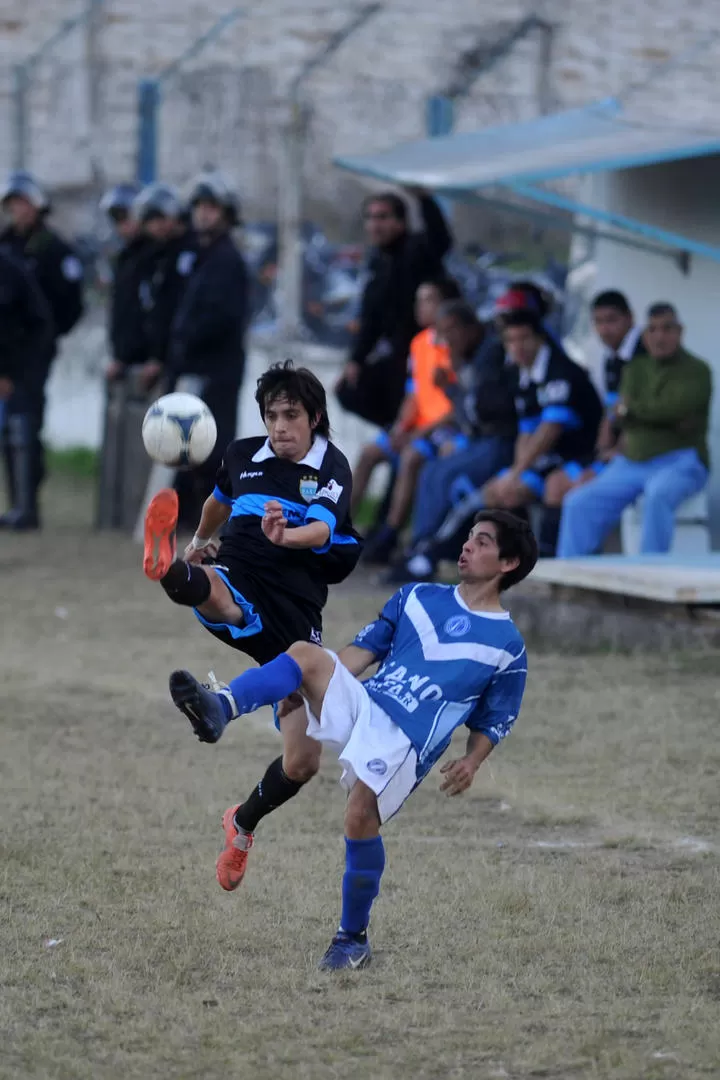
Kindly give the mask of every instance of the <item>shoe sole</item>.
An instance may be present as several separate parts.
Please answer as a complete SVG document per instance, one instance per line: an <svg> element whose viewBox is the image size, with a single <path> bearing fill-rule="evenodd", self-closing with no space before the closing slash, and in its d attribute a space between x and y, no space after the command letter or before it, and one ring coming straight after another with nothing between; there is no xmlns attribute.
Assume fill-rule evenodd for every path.
<svg viewBox="0 0 720 1080"><path fill-rule="evenodd" d="M145 515L143 571L150 580L157 581L166 575L175 558L176 553L175 534L178 520L179 506L177 493L170 489L162 489L152 500Z"/></svg>
<svg viewBox="0 0 720 1080"><path fill-rule="evenodd" d="M172 673L169 680L169 689L174 704L188 719L197 737L201 742L216 743L223 732L218 733L204 718L202 714L202 706L197 681L189 672L181 670Z"/></svg>

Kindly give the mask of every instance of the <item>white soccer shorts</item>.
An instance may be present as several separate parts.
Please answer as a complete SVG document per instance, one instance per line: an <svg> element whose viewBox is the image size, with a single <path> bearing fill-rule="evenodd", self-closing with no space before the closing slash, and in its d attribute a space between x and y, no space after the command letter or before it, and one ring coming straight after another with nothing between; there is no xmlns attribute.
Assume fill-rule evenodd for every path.
<svg viewBox="0 0 720 1080"><path fill-rule="evenodd" d="M335 668L325 695L319 720L313 713L309 705L305 702L308 721L307 734L318 741L330 745L338 754L338 760L343 769L339 784L349 792L358 779L373 790L377 797L380 819L383 824L398 811L417 783L417 753L406 735L369 695L361 682L346 669L332 651L324 650L335 660Z"/></svg>

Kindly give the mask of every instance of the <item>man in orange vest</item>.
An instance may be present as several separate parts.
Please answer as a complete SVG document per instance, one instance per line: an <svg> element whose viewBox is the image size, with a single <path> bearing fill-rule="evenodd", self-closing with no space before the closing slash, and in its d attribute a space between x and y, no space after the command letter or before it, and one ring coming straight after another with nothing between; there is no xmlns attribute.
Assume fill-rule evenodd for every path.
<svg viewBox="0 0 720 1080"><path fill-rule="evenodd" d="M416 320L423 328L411 342L405 395L396 422L390 430L381 432L375 441L364 446L353 476L353 510L355 514L364 497L373 472L380 463L389 462L397 471L386 527L381 527L377 535L378 540L401 527L411 507L418 475L423 465L436 456L449 439L462 439L460 435L444 428L442 423L452 417L452 404L438 382L437 371L446 371L452 379L452 367L448 346L438 338L435 328L436 314L442 303L460 297L460 289L452 278L422 283L416 293ZM389 552L384 552L384 541L375 552L376 541L371 537L365 547L371 551L369 561L386 561Z"/></svg>

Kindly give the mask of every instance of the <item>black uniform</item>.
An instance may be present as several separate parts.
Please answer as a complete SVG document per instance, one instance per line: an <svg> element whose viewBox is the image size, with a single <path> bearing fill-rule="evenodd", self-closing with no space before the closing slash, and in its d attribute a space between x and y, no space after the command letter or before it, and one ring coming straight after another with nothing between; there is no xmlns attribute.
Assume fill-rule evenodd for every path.
<svg viewBox="0 0 720 1080"><path fill-rule="evenodd" d="M145 312L141 302L141 289L151 273L156 254L156 245L144 236L138 236L120 249L113 261L113 280L109 311L109 336L113 358L127 367L145 364L151 357L149 338L145 323Z"/></svg>
<svg viewBox="0 0 720 1080"><path fill-rule="evenodd" d="M199 393L214 415L218 433L215 450L208 460L192 474L197 501L202 501L212 489L215 473L220 464L223 449L234 439L236 433L238 398L245 365L244 340L247 322L248 300L248 277L244 261L229 235L223 233L206 246L199 246L192 272L173 320L168 361L168 370L171 380L182 375L198 376L201 381Z"/></svg>
<svg viewBox="0 0 720 1080"><path fill-rule="evenodd" d="M342 383L338 389L338 399L344 408L384 428L393 423L405 393L407 359L412 339L420 330L415 318L415 296L420 283L443 276L442 259L452 246L452 238L440 209L432 197L424 197L419 201L425 227L422 233L406 232L391 245L373 252L368 265L368 280L362 296L359 330L351 351L351 359L362 367L362 373L355 388Z"/></svg>
<svg viewBox="0 0 720 1080"><path fill-rule="evenodd" d="M547 345L542 348L532 368L520 371L515 400L520 434L532 433L544 422L562 424L562 431L556 443L549 452L536 460L522 479L538 496L542 497L545 477L557 467L572 465L583 468L592 463L603 409L599 396L587 372L554 346Z"/></svg>
<svg viewBox="0 0 720 1080"><path fill-rule="evenodd" d="M37 430L40 420L32 411L39 405L34 389L44 370L44 359L52 345L53 331L52 316L45 297L32 277L21 264L0 251L0 375L13 383L13 392L7 401L0 401L0 431L5 459L8 465L9 497L14 513L30 516L35 505L28 499L34 490L31 471L36 462L28 451L31 446L33 430Z"/></svg>
<svg viewBox="0 0 720 1080"><path fill-rule="evenodd" d="M21 402L12 402L10 407L14 415L23 415L22 428L26 445L22 452L30 459L22 467L22 481L30 484L30 490L20 491L21 477L16 474L20 451L5 454L9 486L28 509L27 524L37 525L37 491L45 474L44 451L40 438L44 419L45 401L45 386L52 361L57 351L57 339L70 332L81 316L83 309L83 266L68 244L42 222L27 233L20 233L11 226L0 235L0 250L20 261L35 280L45 298L51 312L53 327L51 335L43 339L41 350L29 366L33 376L26 378ZM12 519L1 524L16 524Z"/></svg>
<svg viewBox="0 0 720 1080"><path fill-rule="evenodd" d="M353 479L347 459L332 443L317 435L307 456L300 464L275 457L268 440L261 437L236 440L230 444L218 473L214 497L233 508L223 536L216 567L245 613L245 625L240 628L224 624L212 624L198 614L200 621L223 642L252 656L259 664L271 660L296 640L321 641L322 610L327 600L329 585L346 579L357 563L362 545L352 526L349 511ZM266 501L277 500L283 505L290 528L319 520L328 523L331 532L329 542L319 550L294 550L274 545L262 533L261 522Z"/></svg>
<svg viewBox="0 0 720 1080"><path fill-rule="evenodd" d="M165 365L168 361L173 321L179 308L197 259L197 239L189 228L185 233L164 243L155 244L142 281L140 292L144 310L144 318L150 357Z"/></svg>

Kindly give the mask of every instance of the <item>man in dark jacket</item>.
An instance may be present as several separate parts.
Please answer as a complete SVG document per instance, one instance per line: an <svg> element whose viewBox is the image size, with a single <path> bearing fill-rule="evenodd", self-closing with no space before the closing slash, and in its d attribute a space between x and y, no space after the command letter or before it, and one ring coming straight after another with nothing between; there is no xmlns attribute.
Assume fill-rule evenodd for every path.
<svg viewBox="0 0 720 1080"><path fill-rule="evenodd" d="M0 436L8 469L8 496L11 510L3 516L8 527L30 526L37 513L34 497L34 470L37 464L34 449L34 438L38 429L38 419L32 409L37 409L38 400L35 388L42 377L45 361L53 339L53 321L49 306L38 285L21 264L0 250Z"/></svg>
<svg viewBox="0 0 720 1080"><path fill-rule="evenodd" d="M226 448L236 435L238 398L245 366L245 337L248 307L248 275L244 261L230 234L239 221L239 207L235 195L219 173L208 172L198 176L192 186L189 199L194 232L197 238L197 256L184 293L173 320L168 358L168 373L171 379L190 375L198 378L198 392L213 413L217 426L218 434L215 450L206 463L194 472L196 495L203 500L213 490L216 472Z"/></svg>
<svg viewBox="0 0 720 1080"><path fill-rule="evenodd" d="M13 510L0 517L0 527L16 529L39 528L37 493L45 474L44 451L40 438L44 417L46 383L59 338L71 332L83 312L83 266L69 244L45 224L51 205L47 194L30 173L19 171L11 174L0 190L0 202L11 223L0 235L0 250L21 262L35 280L46 300L52 316L53 334L43 339L42 354L35 357L31 365L32 379L25 381L21 400L24 413L23 428L28 442L29 466L20 477L14 472L18 457L7 449L5 456L9 490L15 493ZM27 490L21 490L22 484L28 484ZM15 402L12 409L17 410L19 403Z"/></svg>
<svg viewBox="0 0 720 1080"><path fill-rule="evenodd" d="M121 245L112 258L113 276L108 311L108 334L111 357L106 373L107 380L111 382L124 377L129 368L139 369L150 361L149 342L145 327L145 318L140 295L143 281L147 279L156 249L155 244L143 229L132 209L139 192L131 184L119 184L107 190L100 203L100 209L110 220Z"/></svg>
<svg viewBox="0 0 720 1080"><path fill-rule="evenodd" d="M398 195L391 193L370 196L364 204L365 235L373 249L369 260L367 281L362 297L358 331L350 356L336 391L339 402L346 410L382 427L392 425L403 400L410 343L420 329L415 320L414 304L419 284L443 277L442 259L452 246L452 238L437 202L426 192L415 189L424 223L424 232L413 233L408 230L406 203Z"/></svg>

